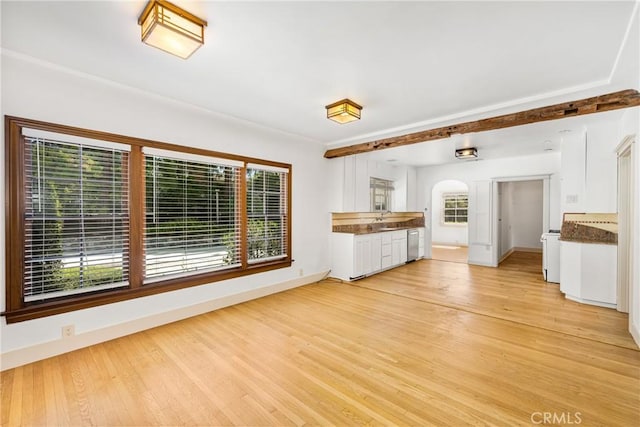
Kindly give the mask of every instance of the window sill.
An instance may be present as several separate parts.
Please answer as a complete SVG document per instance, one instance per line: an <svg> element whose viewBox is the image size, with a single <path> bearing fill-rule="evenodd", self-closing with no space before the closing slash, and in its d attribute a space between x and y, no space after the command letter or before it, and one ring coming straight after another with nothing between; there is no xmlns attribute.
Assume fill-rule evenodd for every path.
<svg viewBox="0 0 640 427"><path fill-rule="evenodd" d="M173 291L190 287L222 281L277 269L290 267L292 262L289 258L275 261L252 264L243 269L239 268L193 275L186 278L176 278L168 280L154 282L138 288L129 288L79 296L62 300L39 303L32 303L25 307L17 310L2 313L8 324L30 320L113 303Z"/></svg>

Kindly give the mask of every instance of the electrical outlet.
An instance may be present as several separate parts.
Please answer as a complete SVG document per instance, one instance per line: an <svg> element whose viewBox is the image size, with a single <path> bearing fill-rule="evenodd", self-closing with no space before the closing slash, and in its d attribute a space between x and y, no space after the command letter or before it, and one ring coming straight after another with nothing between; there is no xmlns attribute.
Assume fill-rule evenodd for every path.
<svg viewBox="0 0 640 427"><path fill-rule="evenodd" d="M67 338L71 337L75 335L75 326L73 325L62 326L62 336L63 338Z"/></svg>
<svg viewBox="0 0 640 427"><path fill-rule="evenodd" d="M302 268L300 268L299 271L299 275L301 278L304 274L304 272Z"/></svg>

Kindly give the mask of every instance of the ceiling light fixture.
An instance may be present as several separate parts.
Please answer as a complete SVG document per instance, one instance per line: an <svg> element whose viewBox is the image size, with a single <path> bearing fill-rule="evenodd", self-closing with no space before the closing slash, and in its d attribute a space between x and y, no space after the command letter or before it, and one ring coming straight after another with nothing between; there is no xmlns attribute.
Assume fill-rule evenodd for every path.
<svg viewBox="0 0 640 427"><path fill-rule="evenodd" d="M455 149L455 157L459 159L466 159L477 158L478 154L477 153L477 148L473 147L457 149Z"/></svg>
<svg viewBox="0 0 640 427"><path fill-rule="evenodd" d="M173 4L163 0L151 0L146 6L139 18L137 23L141 26L142 42L184 59L188 58L200 47L204 44L204 28L208 23Z"/></svg>
<svg viewBox="0 0 640 427"><path fill-rule="evenodd" d="M326 106L327 114L327 118L341 124L348 123L352 121L359 120L361 117L361 111L363 107L348 99L345 99Z"/></svg>

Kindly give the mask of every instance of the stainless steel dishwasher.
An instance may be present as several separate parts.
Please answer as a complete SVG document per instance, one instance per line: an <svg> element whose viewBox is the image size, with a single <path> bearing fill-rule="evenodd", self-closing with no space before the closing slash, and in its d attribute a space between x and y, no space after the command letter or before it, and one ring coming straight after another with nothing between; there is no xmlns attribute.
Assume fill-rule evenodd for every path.
<svg viewBox="0 0 640 427"><path fill-rule="evenodd" d="M419 233L418 229L407 229L407 262L415 261L418 257L419 253Z"/></svg>

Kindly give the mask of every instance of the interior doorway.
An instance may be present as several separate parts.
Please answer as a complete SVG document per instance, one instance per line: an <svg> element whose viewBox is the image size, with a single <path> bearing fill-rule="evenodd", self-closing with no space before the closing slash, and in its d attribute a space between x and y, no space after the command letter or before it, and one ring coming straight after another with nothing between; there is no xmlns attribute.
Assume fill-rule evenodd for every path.
<svg viewBox="0 0 640 427"><path fill-rule="evenodd" d="M468 185L462 181L454 180L443 180L434 185L432 190L431 217L432 237L431 258L437 260L464 263L468 263Z"/></svg>
<svg viewBox="0 0 640 427"><path fill-rule="evenodd" d="M541 234L545 231L545 210L548 209L545 200L545 181L541 179L513 179L497 182L497 222L496 226L497 236L497 257L498 265L512 254L516 252L524 252L542 254ZM538 256L540 263L542 263L542 257Z"/></svg>

